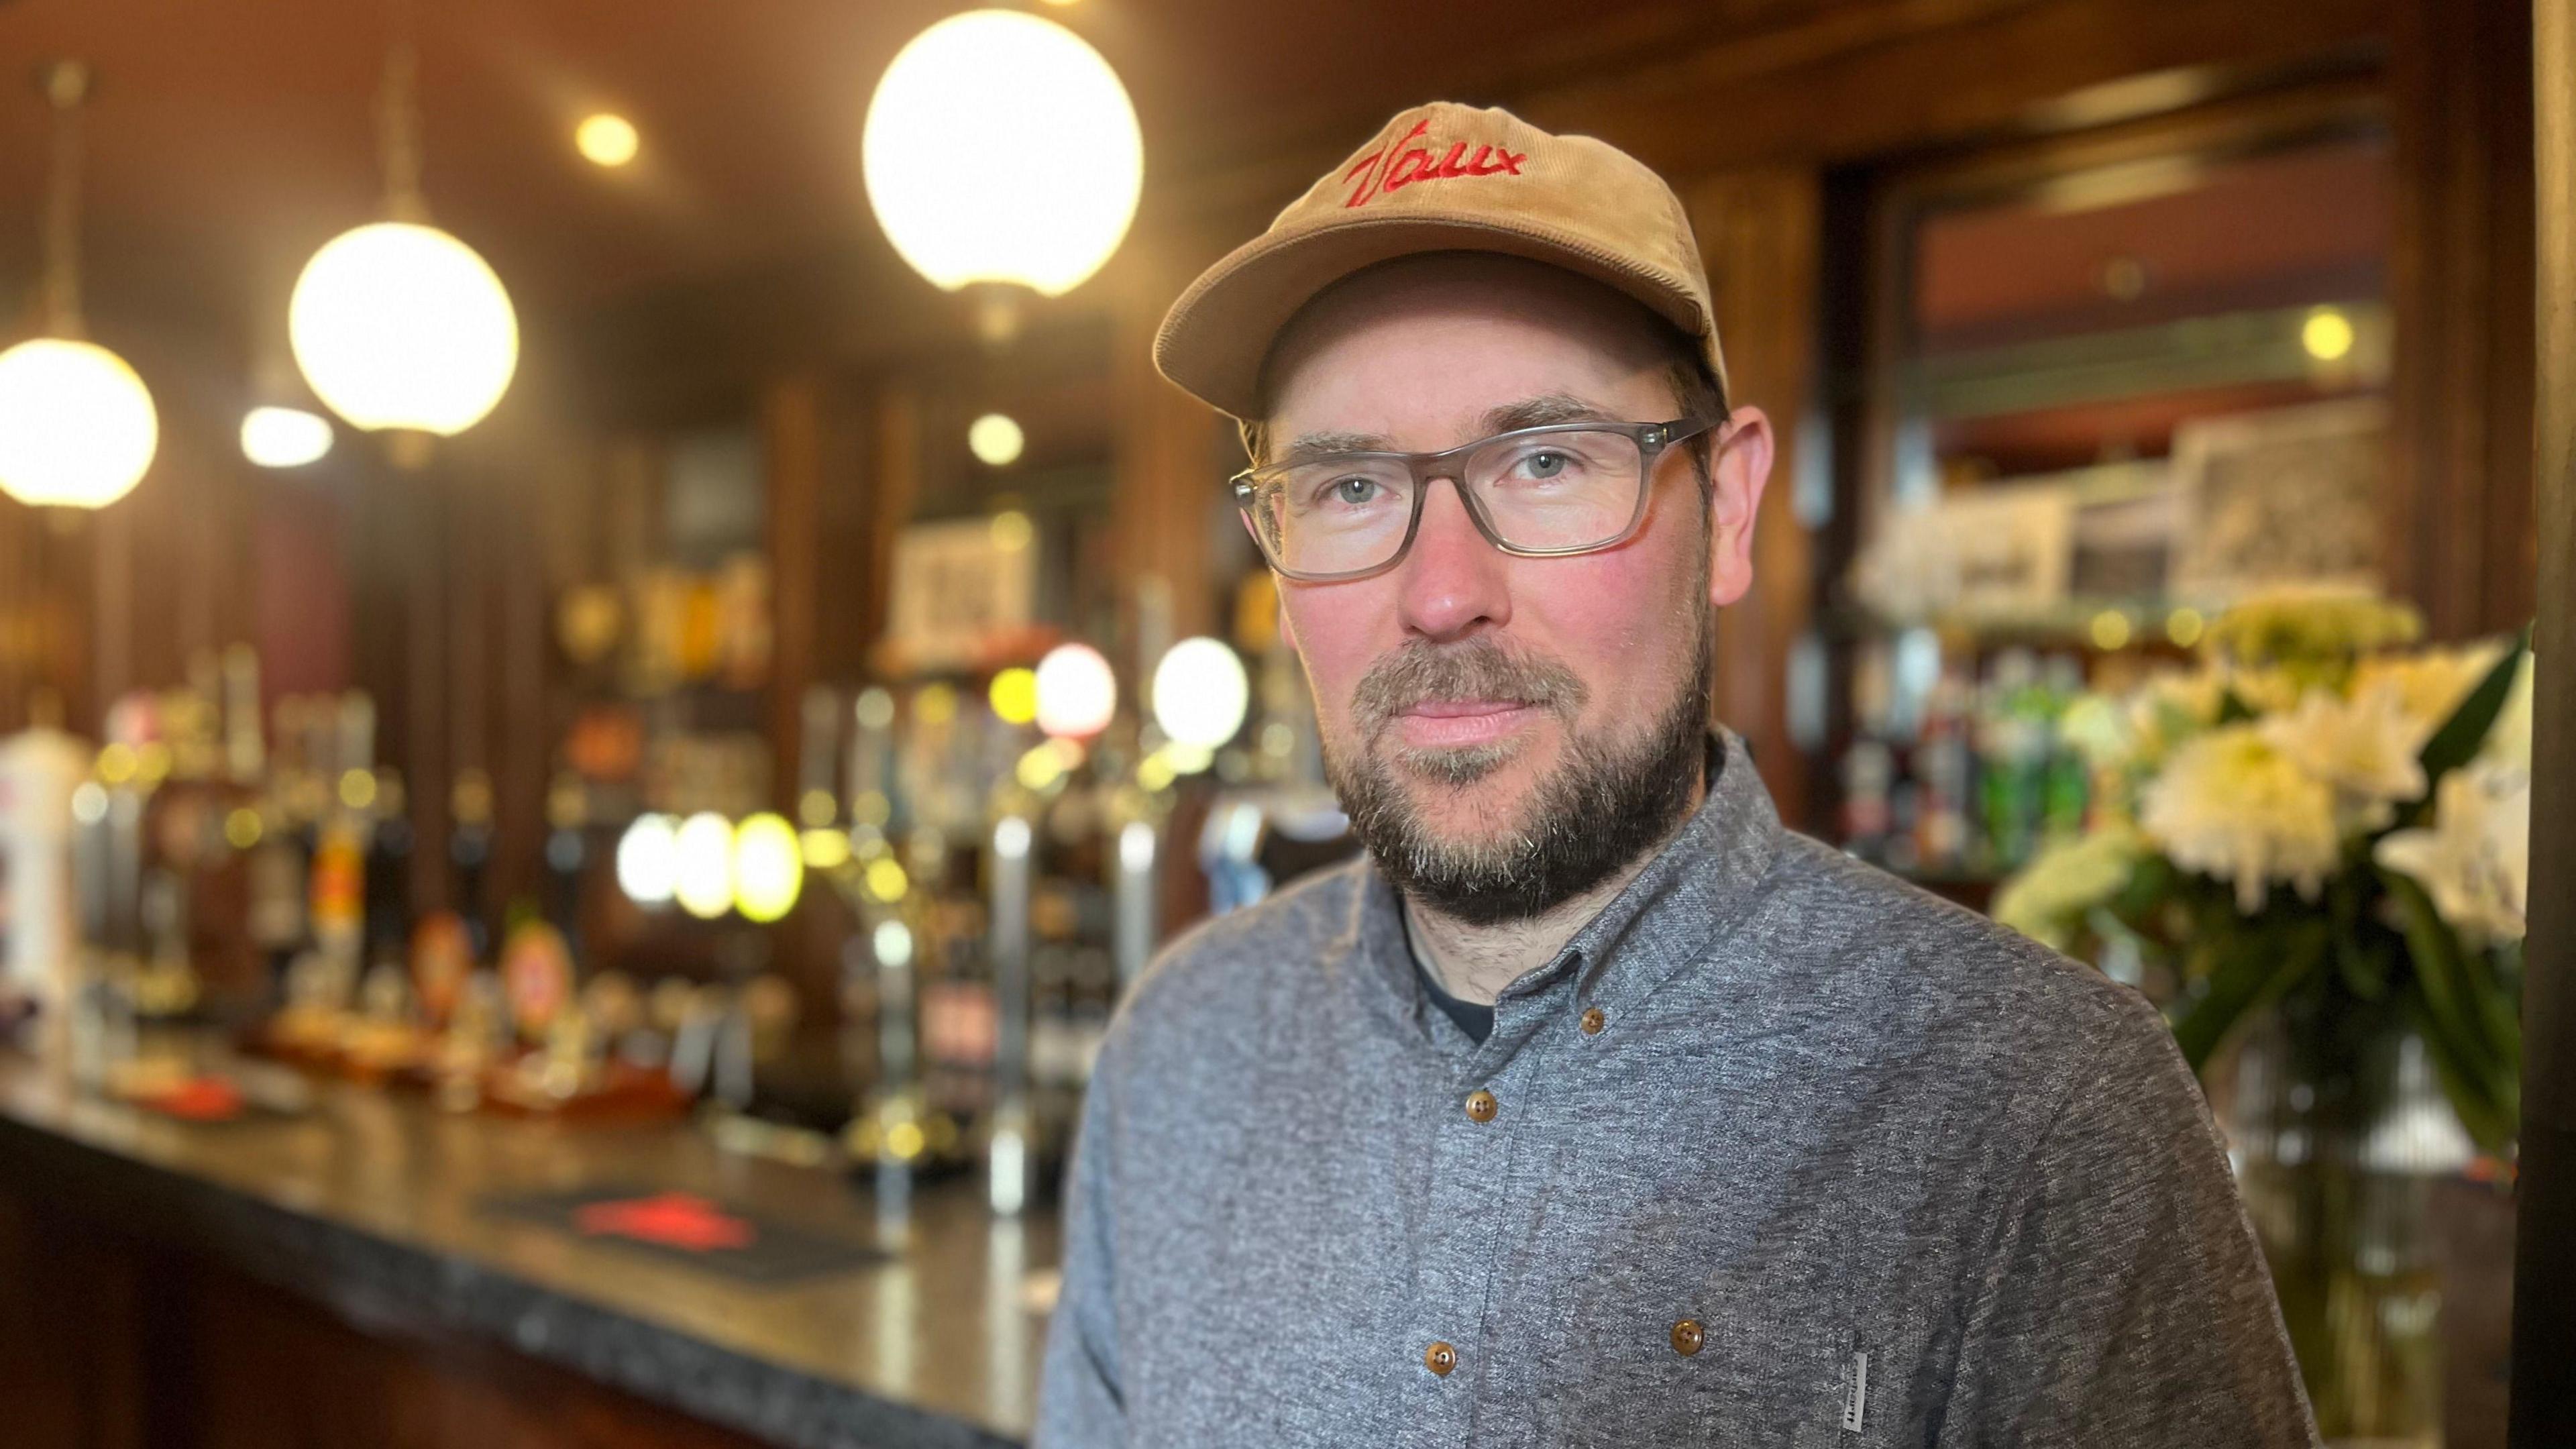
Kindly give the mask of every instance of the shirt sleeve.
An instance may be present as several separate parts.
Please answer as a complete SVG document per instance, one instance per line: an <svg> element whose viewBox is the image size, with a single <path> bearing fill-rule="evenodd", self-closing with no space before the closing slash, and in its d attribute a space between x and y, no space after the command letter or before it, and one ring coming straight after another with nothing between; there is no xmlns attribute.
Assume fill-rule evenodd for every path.
<svg viewBox="0 0 2576 1449"><path fill-rule="evenodd" d="M1108 1164L1114 1156L1111 1125L1110 1051L1104 1050L1085 1101L1065 1185L1064 1255L1061 1292L1050 1323L1044 1356L1032 1449L1110 1449L1127 1443L1126 1418L1118 1364Z"/></svg>
<svg viewBox="0 0 2576 1449"><path fill-rule="evenodd" d="M2002 1202L2003 1219L1971 1301L1950 1398L1935 1443L1987 1449L2161 1449L2186 1444L2213 1449L2306 1449L2317 1434L2265 1266L2204 1098L2164 1025L2141 999L2124 1007Z"/></svg>

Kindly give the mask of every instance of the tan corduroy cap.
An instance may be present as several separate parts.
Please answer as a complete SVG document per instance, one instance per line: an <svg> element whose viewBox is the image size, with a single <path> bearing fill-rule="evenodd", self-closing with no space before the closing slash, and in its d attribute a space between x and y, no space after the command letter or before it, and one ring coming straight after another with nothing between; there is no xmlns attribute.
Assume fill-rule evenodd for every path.
<svg viewBox="0 0 2576 1449"><path fill-rule="evenodd" d="M1672 189L1638 160L1594 138L1548 135L1504 110L1435 102L1405 110L1274 219L1269 229L1203 273L1169 309L1154 344L1155 362L1168 379L1229 415L1250 419L1258 409L1259 372L1278 334L1298 310L1331 284L1374 263L1420 253L1466 249L1535 259L1595 279L1639 301L1700 345L1713 377L1724 387L1725 373L1706 277L1689 221Z"/></svg>

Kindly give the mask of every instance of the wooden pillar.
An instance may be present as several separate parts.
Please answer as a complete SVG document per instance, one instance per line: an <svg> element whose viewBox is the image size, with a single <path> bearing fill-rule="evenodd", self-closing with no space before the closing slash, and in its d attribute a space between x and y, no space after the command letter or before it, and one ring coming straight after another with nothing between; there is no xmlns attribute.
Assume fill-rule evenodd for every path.
<svg viewBox="0 0 2576 1449"><path fill-rule="evenodd" d="M860 633L871 652L881 642L890 617L890 590L895 539L910 520L920 488L922 419L922 400L913 383L899 379L886 379L875 390L868 412L867 470L870 526L864 563L867 584L861 601Z"/></svg>
<svg viewBox="0 0 2576 1449"><path fill-rule="evenodd" d="M2391 478L2386 574L2392 590L2419 603L2436 638L2516 628L2532 614L2532 113L2530 15L2520 0L2399 0L2391 6L2390 101L2398 189L2390 284L2396 331L2392 397L2397 444Z"/></svg>
<svg viewBox="0 0 2576 1449"><path fill-rule="evenodd" d="M817 522L823 470L823 387L814 374L802 373L773 381L763 389L759 404L760 441L766 487L772 642L768 709L773 761L771 804L794 818L802 754L802 699L813 676L818 555Z"/></svg>
<svg viewBox="0 0 2576 1449"><path fill-rule="evenodd" d="M1128 645L1132 650L1153 644L1138 637L1140 605L1151 601L1171 639L1218 631L1221 614L1213 555L1215 529L1227 505L1221 487L1232 423L1162 378L1152 363L1151 344L1165 310L1203 264L1221 253L1213 248L1173 250L1166 245L1145 248L1123 274L1112 337L1115 417L1113 498ZM1131 680L1154 665L1150 658L1118 661Z"/></svg>
<svg viewBox="0 0 2576 1449"><path fill-rule="evenodd" d="M2566 0L2532 0L2537 154L2537 614L2531 858L2529 914L2522 1024L2524 1042L2509 1440L2518 1449L2576 1443L2576 1377L2567 1372L2576 1355L2576 905L2562 885L2576 875L2576 472L2576 12Z"/></svg>
<svg viewBox="0 0 2576 1449"><path fill-rule="evenodd" d="M1752 590L1717 617L1717 715L1746 738L1785 821L1807 826L1810 765L1792 735L1791 660L1813 617L1815 549L1812 533L1797 504L1800 455L1813 411L1821 185L1812 168L1777 167L1714 174L1684 187L1684 201L1707 268L1728 363L1731 405L1759 407L1770 419L1779 448L1756 522Z"/></svg>

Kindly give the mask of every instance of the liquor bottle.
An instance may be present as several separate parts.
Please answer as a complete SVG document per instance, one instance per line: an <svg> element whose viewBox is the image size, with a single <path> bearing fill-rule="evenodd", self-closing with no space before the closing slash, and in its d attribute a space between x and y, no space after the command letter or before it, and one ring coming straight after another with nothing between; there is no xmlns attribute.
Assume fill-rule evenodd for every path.
<svg viewBox="0 0 2576 1449"><path fill-rule="evenodd" d="M411 903L411 866L414 844L404 784L399 772L391 768L376 769L364 870L364 900L366 955L371 967L388 963L404 969L409 959L415 923Z"/></svg>
<svg viewBox="0 0 2576 1449"><path fill-rule="evenodd" d="M1916 797L1915 842L1918 868L1936 875L1955 873L1965 865L1971 841L1970 808L1973 785L1972 692L1958 672L1944 672L1926 703L1921 738L1913 750Z"/></svg>
<svg viewBox="0 0 2576 1449"><path fill-rule="evenodd" d="M261 714L260 677L257 652L249 645L237 643L224 652L221 668L223 709L223 743L226 773L237 787L254 791L263 785L267 771Z"/></svg>
<svg viewBox="0 0 2576 1449"><path fill-rule="evenodd" d="M451 825L447 851L450 874L450 902L467 926L475 959L493 960L490 904L485 895L493 832L493 800L490 781L481 769L469 768L458 771L451 790Z"/></svg>
<svg viewBox="0 0 2576 1449"><path fill-rule="evenodd" d="M79 983L80 928L73 851L80 794L89 773L90 750L60 728L61 702L47 690L31 702L29 730L0 741L0 995L56 1012L68 1005Z"/></svg>
<svg viewBox="0 0 2576 1449"><path fill-rule="evenodd" d="M586 832L590 814L589 796L579 776L568 770L558 771L548 789L545 810L548 832L543 853L544 883L541 913L560 935L573 959L582 959L579 912L583 874L590 854Z"/></svg>
<svg viewBox="0 0 2576 1449"><path fill-rule="evenodd" d="M361 691L350 691L337 698L318 701L309 731L318 805L307 895L307 925L318 965L315 972L321 1004L335 1011L352 1007L365 961L366 856L377 787L372 767L375 715L372 700Z"/></svg>
<svg viewBox="0 0 2576 1449"><path fill-rule="evenodd" d="M2065 840L2081 833L2091 804L2090 768L2085 757L2065 741L2058 726L2084 689L2083 662L2076 655L2060 654L2049 659L2045 679L2049 700L2049 746L2043 809L2043 835L2050 840Z"/></svg>
<svg viewBox="0 0 2576 1449"><path fill-rule="evenodd" d="M267 964L272 992L283 988L291 961L304 948L308 935L306 896L309 867L303 823L299 818L303 793L306 702L299 696L281 698L275 709L275 751L269 755L250 823L234 833L251 841L245 863L245 924L252 946Z"/></svg>
<svg viewBox="0 0 2576 1449"><path fill-rule="evenodd" d="M2042 815L2053 715L2040 682L2036 657L2024 648L2002 650L1992 661L1978 696L1975 734L1980 837L1975 851L1981 868L2006 873L2025 863L2036 848Z"/></svg>

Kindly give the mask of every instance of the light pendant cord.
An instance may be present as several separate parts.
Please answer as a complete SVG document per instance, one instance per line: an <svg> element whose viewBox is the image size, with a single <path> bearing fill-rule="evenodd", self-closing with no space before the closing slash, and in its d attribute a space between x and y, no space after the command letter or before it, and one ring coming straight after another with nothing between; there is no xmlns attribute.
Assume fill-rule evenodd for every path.
<svg viewBox="0 0 2576 1449"><path fill-rule="evenodd" d="M51 166L43 236L43 327L49 335L77 341L85 336L80 304L79 213L81 148L80 117L91 77L86 64L64 59L45 67L41 85L54 112Z"/></svg>
<svg viewBox="0 0 2576 1449"><path fill-rule="evenodd" d="M384 77L378 104L380 156L385 186L386 212L392 220L425 224L429 216L421 187L421 120L417 102L417 65L410 0L388 0L389 33Z"/></svg>

